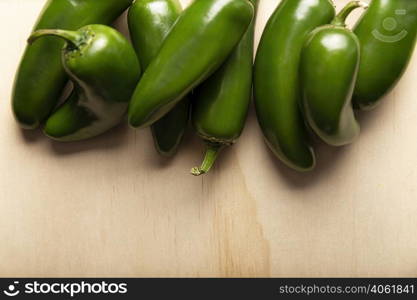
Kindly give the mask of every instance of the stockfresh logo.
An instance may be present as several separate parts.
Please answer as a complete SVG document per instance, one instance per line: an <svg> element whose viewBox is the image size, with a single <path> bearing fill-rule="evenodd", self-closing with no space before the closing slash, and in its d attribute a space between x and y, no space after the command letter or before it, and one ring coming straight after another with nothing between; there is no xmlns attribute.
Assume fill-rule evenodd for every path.
<svg viewBox="0 0 417 300"><path fill-rule="evenodd" d="M41 282L36 280L20 284L20 290L19 288L19 281L15 281L6 288L3 292L6 295L10 297L14 297L20 294L31 295L65 295L73 298L79 295L93 294L98 295L107 295L111 294L113 295L117 294L122 295L128 293L128 287L127 283L109 283L105 281L97 282L88 282L84 281L78 282Z"/></svg>
<svg viewBox="0 0 417 300"><path fill-rule="evenodd" d="M16 296L20 294L20 292L17 287L19 283L19 281L14 281L14 283L9 285L7 289L3 291L6 296L12 297Z"/></svg>
<svg viewBox="0 0 417 300"><path fill-rule="evenodd" d="M382 25L383 30L388 34L385 34L376 29L372 33L375 38L382 42L387 43L396 43L404 39L408 35L408 31L402 28L400 28L399 23L396 18L407 15L407 10L403 9L398 9L392 17L388 17L383 20Z"/></svg>

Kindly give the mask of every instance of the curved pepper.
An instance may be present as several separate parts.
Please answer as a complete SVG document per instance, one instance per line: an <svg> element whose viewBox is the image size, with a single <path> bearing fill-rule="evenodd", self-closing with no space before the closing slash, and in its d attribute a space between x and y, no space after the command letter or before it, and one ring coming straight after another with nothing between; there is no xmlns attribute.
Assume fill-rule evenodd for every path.
<svg viewBox="0 0 417 300"><path fill-rule="evenodd" d="M240 136L244 127L251 98L254 43L254 30L255 20L253 20L248 30L239 44L223 65L209 78L204 83L194 90L193 96L194 100L192 112L192 119L194 127L198 134L205 142L207 146L206 156L200 168L196 167L191 170L192 174L197 176L208 172L213 165L219 152L226 146L232 145ZM251 0L256 8L257 0Z"/></svg>
<svg viewBox="0 0 417 300"><path fill-rule="evenodd" d="M335 17L335 8L330 0L283 0L276 9L269 20L263 33L258 49L255 62L254 83L255 106L259 122L268 145L275 155L291 168L300 171L307 171L313 169L315 165L315 158L314 151L309 143L307 131L299 107L299 101L301 94L298 71L302 46L307 35L318 26L329 23Z"/></svg>
<svg viewBox="0 0 417 300"><path fill-rule="evenodd" d="M247 0L199 0L192 3L181 15L169 33L157 55L148 67L139 83L129 106L129 122L132 127L146 127L157 121L167 113L189 92L213 73L226 59L245 33L254 15L253 5Z"/></svg>
<svg viewBox="0 0 417 300"><path fill-rule="evenodd" d="M320 27L310 33L303 47L300 66L300 77L303 89L303 94L301 106L306 120L315 133L328 144L335 146L342 146L353 142L358 136L360 132L360 127L355 117L351 101L359 66L360 52L359 41L351 30L347 29L345 21L349 14L356 8L368 5L359 1L353 1L348 4L337 16L331 24Z"/></svg>
<svg viewBox="0 0 417 300"><path fill-rule="evenodd" d="M15 78L12 99L12 105L14 114L21 127L27 129L36 129L49 115L58 103L61 94L68 79L61 63L61 50L64 44L61 40L47 38L27 47L23 56ZM38 20L34 30L55 28L71 30L76 30L83 26L90 24L109 24L131 5L132 0L49 0L45 6L41 15Z"/></svg>
<svg viewBox="0 0 417 300"><path fill-rule="evenodd" d="M165 38L173 25L178 18L182 10L180 3L176 0L136 0L129 10L128 19L130 33L132 41L142 67L145 70L158 52ZM166 156L171 156L175 154L181 142L188 124L189 118L190 103L188 98L184 99L173 109L162 118L151 126L155 147L160 154Z"/></svg>
<svg viewBox="0 0 417 300"><path fill-rule="evenodd" d="M365 110L369 110L373 108L379 103L381 98L394 88L394 87L406 70L415 47L417 34L417 1L403 0L372 0L370 7L358 23L354 31L358 38L361 46L361 59L358 77L353 98L355 106Z"/></svg>
<svg viewBox="0 0 417 300"><path fill-rule="evenodd" d="M63 39L67 42L62 55L63 66L74 84L74 89L69 99L48 118L43 132L51 138L63 142L83 140L94 137L107 131L119 123L123 118L127 110L129 100L140 77L140 66L134 50L126 38L113 28L102 25L88 25L76 31L58 30L43 30L35 31L31 36L28 42L32 43L38 39L47 36L55 36Z"/></svg>

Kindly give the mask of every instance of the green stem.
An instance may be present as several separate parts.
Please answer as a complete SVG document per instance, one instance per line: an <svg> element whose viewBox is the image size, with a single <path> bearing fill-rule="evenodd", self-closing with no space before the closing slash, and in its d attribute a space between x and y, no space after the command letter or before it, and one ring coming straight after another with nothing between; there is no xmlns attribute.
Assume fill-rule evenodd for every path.
<svg viewBox="0 0 417 300"><path fill-rule="evenodd" d="M366 3L362 1L351 1L343 8L335 18L332 23L332 25L341 26L345 27L346 25L346 20L349 15L356 9L361 7L365 9L367 9L369 5Z"/></svg>
<svg viewBox="0 0 417 300"><path fill-rule="evenodd" d="M63 39L72 46L77 47L80 43L83 37L82 34L79 33L75 31L62 30L58 29L41 29L43 30L38 30L32 33L28 40L28 43L31 44L36 41L36 40L45 36L55 36Z"/></svg>
<svg viewBox="0 0 417 300"><path fill-rule="evenodd" d="M214 164L220 151L224 148L224 145L217 143L207 143L207 147L206 152L203 163L202 163L201 167L195 167L191 169L191 174L195 176L199 176L208 172Z"/></svg>

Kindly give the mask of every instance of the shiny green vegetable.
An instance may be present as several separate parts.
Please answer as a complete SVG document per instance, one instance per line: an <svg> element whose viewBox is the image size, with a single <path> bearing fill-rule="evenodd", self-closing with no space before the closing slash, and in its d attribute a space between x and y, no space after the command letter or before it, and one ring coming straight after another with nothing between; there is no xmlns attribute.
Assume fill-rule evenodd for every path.
<svg viewBox="0 0 417 300"><path fill-rule="evenodd" d="M21 127L27 129L36 129L49 115L56 106L66 83L68 79L61 63L61 50L64 44L61 40L46 38L26 48L16 75L12 98L12 105L14 114ZM131 4L132 0L49 0L43 10L34 29L58 29L76 30L83 26L90 24L109 24L120 15Z"/></svg>
<svg viewBox="0 0 417 300"><path fill-rule="evenodd" d="M360 48L358 40L351 30L347 29L345 21L348 16L355 8L368 6L364 3L359 1L352 1L339 13L331 24L319 27L309 34L303 47L300 66L300 77L303 90L302 105L303 114L314 132L326 143L335 146L342 146L353 142L359 136L360 128L356 120L351 101L359 66L360 54Z"/></svg>
<svg viewBox="0 0 417 300"><path fill-rule="evenodd" d="M272 15L267 24L262 36L255 61L254 84L255 105L259 122L268 145L275 155L291 168L300 171L307 171L313 169L315 165L315 158L314 151L309 143L308 135L299 107L301 88L299 80L299 67L301 50L306 37L316 27L329 23L335 17L335 9L332 2L328 0L283 0Z"/></svg>
<svg viewBox="0 0 417 300"><path fill-rule="evenodd" d="M151 125L165 115L186 95L196 86L207 78L224 62L245 33L254 15L254 6L247 0L199 0L193 2L181 15L171 30L154 60L149 65L138 85L129 107L129 124L134 127L145 127Z"/></svg>
<svg viewBox="0 0 417 300"><path fill-rule="evenodd" d="M381 98L389 92L396 84L404 73L407 67L415 47L417 34L417 1L413 0L373 0L368 10L359 21L354 31L360 41L361 49L361 60L358 77L354 93L354 103L356 107L366 110L372 109L380 102Z"/></svg>
<svg viewBox="0 0 417 300"><path fill-rule="evenodd" d="M129 100L140 77L140 66L134 50L126 38L113 28L103 25L88 25L76 31L71 31L55 29L47 29L36 31L30 36L29 43L35 43L39 39L48 36L55 36L67 42L62 55L63 66L74 84L74 89L68 100L53 113L47 120L44 130L45 134L55 140L65 142L82 140L94 137L105 132L121 122L126 113Z"/></svg>
<svg viewBox="0 0 417 300"><path fill-rule="evenodd" d="M234 144L243 131L252 94L252 77L254 42L254 30L255 20L253 20L251 25L241 41L225 63L209 78L204 83L194 90L194 101L192 115L193 125L199 136L205 141L207 148L205 158L200 168L196 167L191 170L192 174L197 176L208 172L213 165L219 152L226 146ZM255 7L258 0L251 0Z"/></svg>
<svg viewBox="0 0 417 300"><path fill-rule="evenodd" d="M165 38L182 11L180 3L176 0L136 0L129 10L128 19L130 33L132 41L142 67L145 70L158 52ZM182 100L168 113L162 118L151 126L155 147L160 154L164 156L173 156L177 151L178 147L182 140L189 121L190 102L188 98Z"/></svg>

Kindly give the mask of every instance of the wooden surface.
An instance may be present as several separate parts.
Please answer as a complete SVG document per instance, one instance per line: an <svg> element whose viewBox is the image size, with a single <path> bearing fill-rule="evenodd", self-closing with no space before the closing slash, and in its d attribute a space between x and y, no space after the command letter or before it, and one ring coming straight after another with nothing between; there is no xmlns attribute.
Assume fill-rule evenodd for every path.
<svg viewBox="0 0 417 300"><path fill-rule="evenodd" d="M299 174L286 168L274 158L264 144L252 109L243 135L237 145L224 152L212 174L197 179L188 174L189 169L200 162L203 149L202 144L190 131L177 157L170 161L161 159L155 154L149 130L134 131L123 125L109 133L90 141L71 144L60 144L49 141L38 132L22 132L14 122L10 107L10 94L14 74L30 30L45 0L0 0L1 71L0 90L0 276L407 276L417 276L417 141L416 136L417 114L417 56L397 87L374 112L361 115L362 135L355 145L339 149L330 148L318 143L318 168L310 174ZM256 40L278 0L261 0ZM118 25L126 32L125 21L122 17ZM337 0L338 7L348 2Z"/></svg>

